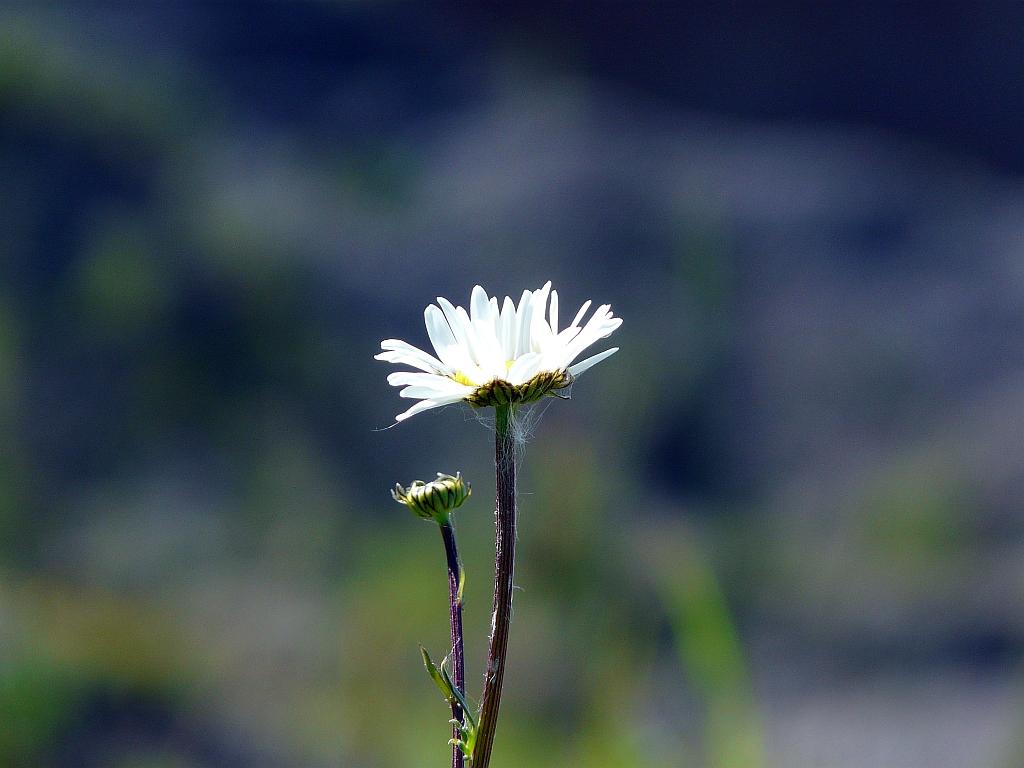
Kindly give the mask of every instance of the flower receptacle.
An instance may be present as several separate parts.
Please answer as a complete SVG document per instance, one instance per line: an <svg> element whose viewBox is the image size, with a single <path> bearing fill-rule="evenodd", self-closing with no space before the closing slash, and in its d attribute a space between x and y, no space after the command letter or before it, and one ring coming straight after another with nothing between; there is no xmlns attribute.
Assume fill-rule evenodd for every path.
<svg viewBox="0 0 1024 768"><path fill-rule="evenodd" d="M479 387L470 395L465 398L473 407L479 407L523 404L536 401L546 396L559 396L559 391L571 385L574 377L566 370L542 372L523 384L515 385L503 380L495 379Z"/></svg>

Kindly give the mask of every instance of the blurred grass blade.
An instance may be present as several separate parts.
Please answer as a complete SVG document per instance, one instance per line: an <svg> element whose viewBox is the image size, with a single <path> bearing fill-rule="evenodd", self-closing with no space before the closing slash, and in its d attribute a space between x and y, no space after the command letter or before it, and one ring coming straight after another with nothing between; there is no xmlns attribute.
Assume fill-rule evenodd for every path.
<svg viewBox="0 0 1024 768"><path fill-rule="evenodd" d="M662 559L657 576L660 591L671 621L677 652L691 682L703 698L706 708L705 763L710 768L762 768L766 765L762 731L741 644L724 595L714 573L694 546L688 546L682 558L677 550L671 558Z"/></svg>

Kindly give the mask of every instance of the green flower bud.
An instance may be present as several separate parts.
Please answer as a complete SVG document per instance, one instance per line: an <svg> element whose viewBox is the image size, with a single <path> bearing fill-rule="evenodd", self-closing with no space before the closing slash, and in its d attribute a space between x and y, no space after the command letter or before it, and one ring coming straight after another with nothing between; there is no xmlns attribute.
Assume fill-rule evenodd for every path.
<svg viewBox="0 0 1024 768"><path fill-rule="evenodd" d="M538 400L546 396L560 396L558 391L567 387L573 382L573 377L566 369L539 373L524 384L514 385L504 380L496 379L481 386L465 398L472 406L479 407L528 403Z"/></svg>
<svg viewBox="0 0 1024 768"><path fill-rule="evenodd" d="M449 515L471 495L471 486L463 480L460 472L454 476L438 473L436 479L428 483L419 480L413 481L406 489L398 483L392 491L392 496L396 501L405 505L415 514L424 519L433 520L442 525L447 523Z"/></svg>

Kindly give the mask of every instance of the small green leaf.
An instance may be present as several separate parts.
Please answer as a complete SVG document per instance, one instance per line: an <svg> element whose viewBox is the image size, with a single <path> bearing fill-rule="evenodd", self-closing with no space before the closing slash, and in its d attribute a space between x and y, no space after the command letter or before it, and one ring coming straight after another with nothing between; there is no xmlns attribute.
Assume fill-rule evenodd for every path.
<svg viewBox="0 0 1024 768"><path fill-rule="evenodd" d="M469 721L472 728L476 728L476 721L472 714L471 710L462 693L451 679L446 666L447 656L444 663L442 663L440 671L444 679L446 685L451 692Z"/></svg>
<svg viewBox="0 0 1024 768"><path fill-rule="evenodd" d="M446 701L450 704L456 703L457 699L454 693L454 686L451 684L450 679L446 673L443 675L434 664L424 646L420 645L420 650L426 670L443 695Z"/></svg>

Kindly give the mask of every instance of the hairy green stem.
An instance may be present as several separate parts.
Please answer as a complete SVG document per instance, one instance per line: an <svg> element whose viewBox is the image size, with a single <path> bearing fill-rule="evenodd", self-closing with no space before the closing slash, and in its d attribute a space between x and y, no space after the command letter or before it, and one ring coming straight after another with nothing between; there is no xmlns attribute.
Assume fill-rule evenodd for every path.
<svg viewBox="0 0 1024 768"><path fill-rule="evenodd" d="M453 683L461 694L465 695L465 673L462 616L461 579L461 566L458 555L453 528L450 522L446 522L440 528L446 553L449 585L451 639L452 649L451 654L453 669ZM452 768L464 768L464 755L459 745L452 745ZM452 718L462 723L464 719L462 708L456 700L451 703ZM459 739L460 735L458 726L453 725L453 739Z"/></svg>
<svg viewBox="0 0 1024 768"><path fill-rule="evenodd" d="M511 614L516 534L516 474L514 441L511 432L512 404L496 406L495 462L496 466L496 508L495 513L496 541L495 584L493 599L492 627L485 670L481 709L472 759L472 768L488 768L496 727L504 674Z"/></svg>

